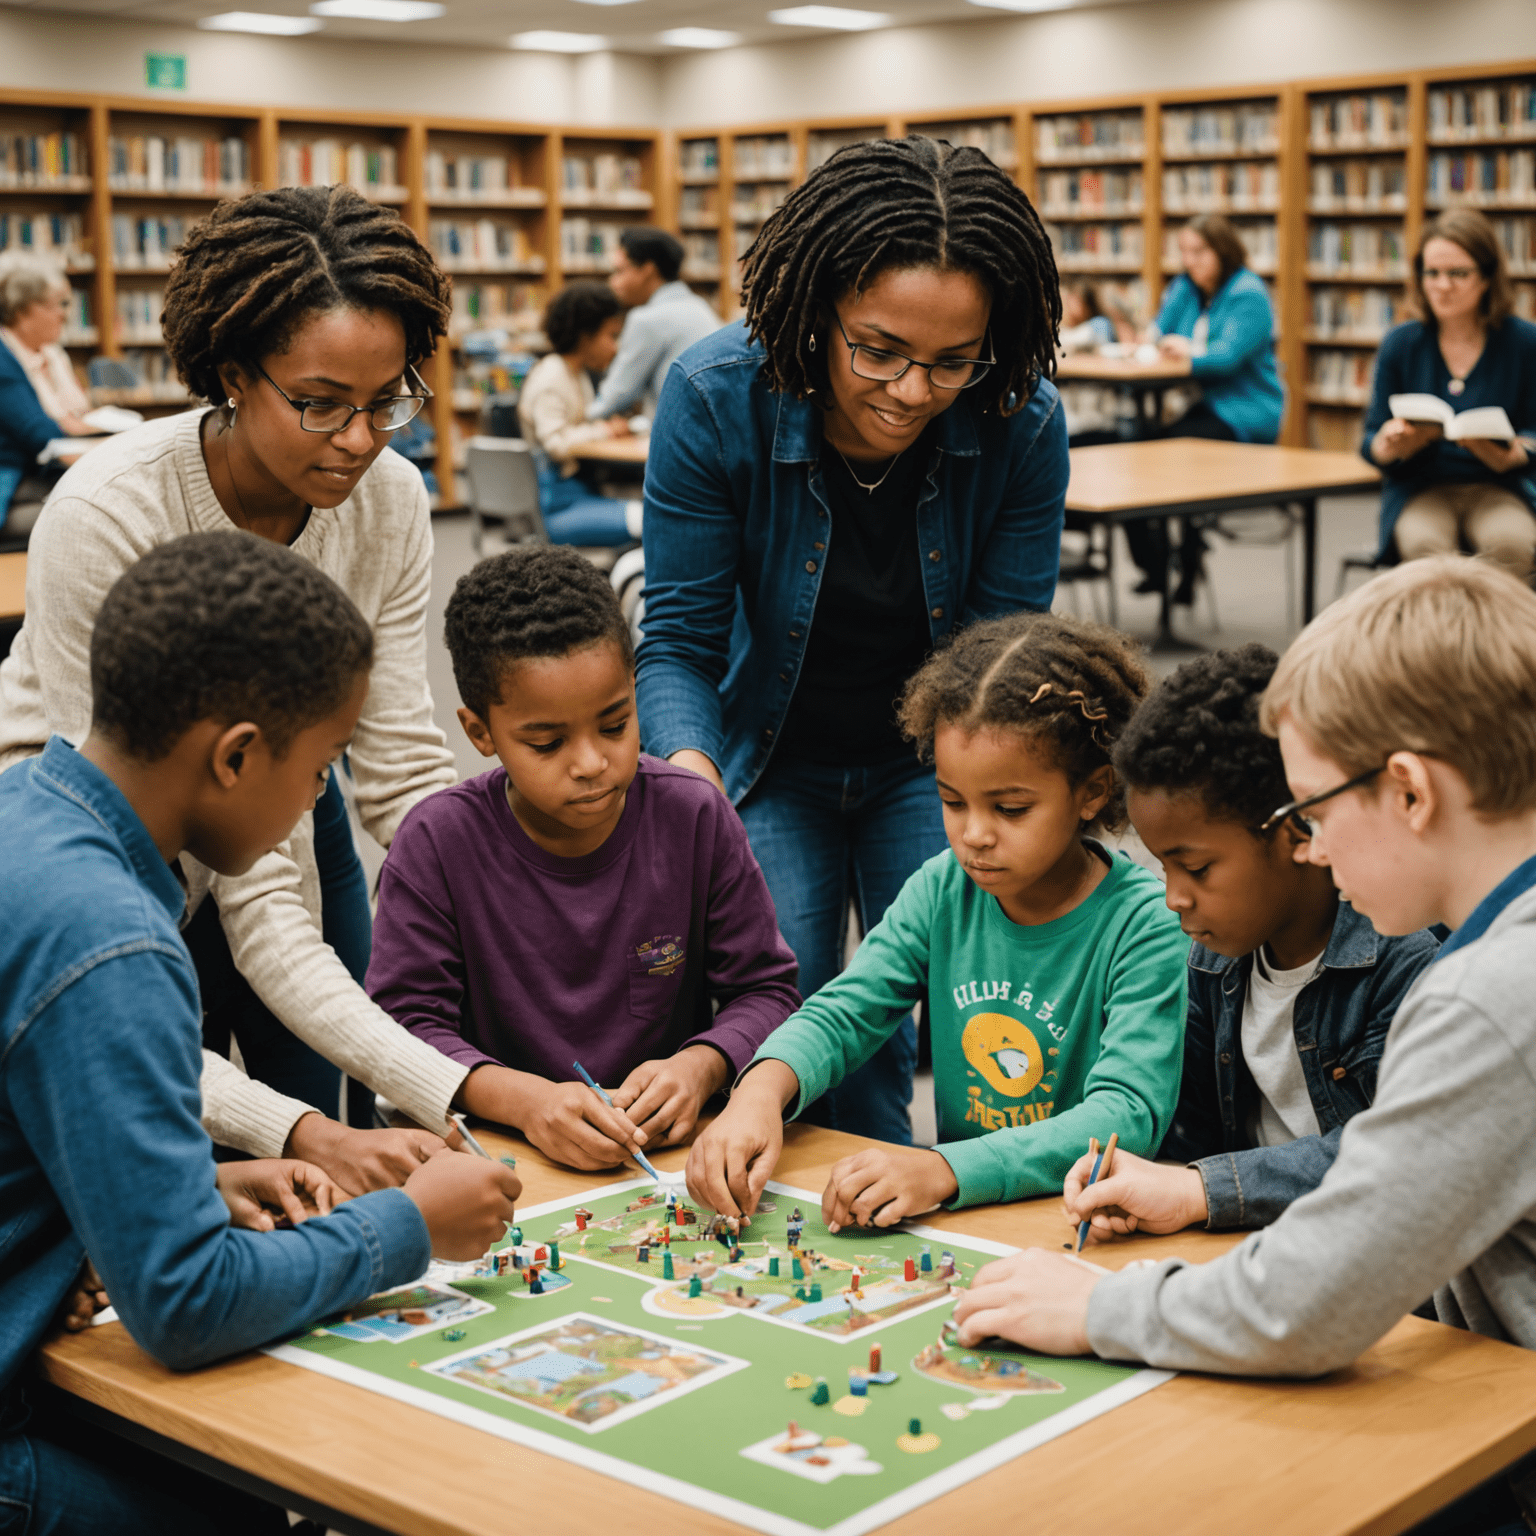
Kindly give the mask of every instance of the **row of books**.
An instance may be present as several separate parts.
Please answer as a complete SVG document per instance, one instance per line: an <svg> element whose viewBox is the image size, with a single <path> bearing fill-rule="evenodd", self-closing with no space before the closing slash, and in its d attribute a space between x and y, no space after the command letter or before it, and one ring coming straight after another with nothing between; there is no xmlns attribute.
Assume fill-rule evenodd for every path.
<svg viewBox="0 0 1536 1536"><path fill-rule="evenodd" d="M1379 338L1396 323L1398 316L1397 294L1391 289L1374 287L1348 288L1323 286L1314 288L1311 294L1310 330L1321 336L1345 335L1356 338Z"/></svg>
<svg viewBox="0 0 1536 1536"><path fill-rule="evenodd" d="M1536 275L1536 220L1528 216L1496 218L1492 221L1510 267L1514 271L1523 275Z"/></svg>
<svg viewBox="0 0 1536 1536"><path fill-rule="evenodd" d="M53 185L83 183L90 175L86 143L82 135L76 133L55 132L47 134L0 134L0 187L43 187Z"/></svg>
<svg viewBox="0 0 1536 1536"><path fill-rule="evenodd" d="M1369 398L1375 362L1375 353L1360 349L1315 349L1310 353L1308 378L1309 394L1326 399L1352 404L1365 404Z"/></svg>
<svg viewBox="0 0 1536 1536"><path fill-rule="evenodd" d="M1141 157L1144 147L1144 128L1141 112L1126 113L1101 113L1046 117L1036 119L1037 158L1041 162L1064 159L1107 159Z"/></svg>
<svg viewBox="0 0 1536 1536"><path fill-rule="evenodd" d="M431 219L428 226L428 243L440 265L449 270L486 271L524 269L543 270L543 252L534 243L527 228L507 220L482 218L477 220Z"/></svg>
<svg viewBox="0 0 1536 1536"><path fill-rule="evenodd" d="M456 193L505 192L519 185L516 169L505 155L450 155L438 150L429 150L425 159L425 185L428 195L452 195Z"/></svg>
<svg viewBox="0 0 1536 1536"><path fill-rule="evenodd" d="M859 129L814 132L809 135L807 142L807 174L821 167L840 149L856 144L868 142L881 136L878 131Z"/></svg>
<svg viewBox="0 0 1536 1536"><path fill-rule="evenodd" d="M453 286L451 329L457 333L476 329L499 328L521 330L535 329L541 322L541 289L538 284L515 282L455 282Z"/></svg>
<svg viewBox="0 0 1536 1536"><path fill-rule="evenodd" d="M684 223L718 217L717 188L710 185L686 185L681 188L679 204L679 218Z"/></svg>
<svg viewBox="0 0 1536 1536"><path fill-rule="evenodd" d="M787 135L761 135L735 138L733 149L733 175L738 182L756 177L768 179L790 179L794 174L794 147Z"/></svg>
<svg viewBox="0 0 1536 1536"><path fill-rule="evenodd" d="M720 242L718 231L685 231L681 237L684 248L684 275L692 273L706 277L718 275Z"/></svg>
<svg viewBox="0 0 1536 1536"><path fill-rule="evenodd" d="M278 181L283 186L324 186L346 184L366 193L382 196L404 195L400 183L398 153L393 146L358 142L344 144L340 139L326 138L310 140L288 138L278 141Z"/></svg>
<svg viewBox="0 0 1536 1536"><path fill-rule="evenodd" d="M83 217L78 214L47 214L32 212L0 213L0 251L15 250L25 251L65 268L80 270L94 265L94 258L84 233Z"/></svg>
<svg viewBox="0 0 1536 1536"><path fill-rule="evenodd" d="M713 138L682 141L679 147L679 167L682 175L697 177L719 175L719 141Z"/></svg>
<svg viewBox="0 0 1536 1536"><path fill-rule="evenodd" d="M176 403L188 399L188 392L175 373L165 353L157 349L140 349L124 352L120 360L134 375L137 389L152 399L164 403ZM119 334L119 341L128 339Z"/></svg>
<svg viewBox="0 0 1536 1536"><path fill-rule="evenodd" d="M1407 106L1403 92L1378 92L1370 94L1354 94L1315 101L1311 104L1309 119L1309 142L1313 149L1389 146L1401 141L1407 132Z"/></svg>
<svg viewBox="0 0 1536 1536"><path fill-rule="evenodd" d="M1310 177L1310 203L1314 209L1349 211L1395 211L1407 207L1406 173L1404 161L1399 158L1370 158L1320 161L1312 165Z"/></svg>
<svg viewBox="0 0 1536 1536"><path fill-rule="evenodd" d="M1162 115L1162 141L1164 152L1170 154L1213 153L1272 153L1278 149L1278 111L1273 103L1246 103L1233 106L1183 109L1165 109Z"/></svg>
<svg viewBox="0 0 1536 1536"><path fill-rule="evenodd" d="M1101 224L1086 223L1053 226L1059 264L1063 270L1090 270L1096 266L1140 265L1144 253L1143 232L1140 224Z"/></svg>
<svg viewBox="0 0 1536 1536"><path fill-rule="evenodd" d="M181 136L170 138L152 134L109 137L108 183L114 191L203 193L211 195L239 194L248 189L251 175L250 150L245 140L232 136L217 140L210 137Z"/></svg>
<svg viewBox="0 0 1536 1536"><path fill-rule="evenodd" d="M158 343L161 339L161 316L164 305L164 292L161 288L120 290L116 296L116 331L118 342L125 344Z"/></svg>
<svg viewBox="0 0 1536 1536"><path fill-rule="evenodd" d="M584 217L567 217L561 221L561 243L562 263L571 271L606 271L617 257L620 237L626 225L620 222L592 220Z"/></svg>
<svg viewBox="0 0 1536 1536"><path fill-rule="evenodd" d="M1144 200L1143 174L1140 168L1126 171L1080 170L1043 172L1039 177L1041 212L1046 216L1073 212L1140 215Z"/></svg>
<svg viewBox="0 0 1536 1536"><path fill-rule="evenodd" d="M1433 88L1428 93L1428 127L1430 140L1452 140L1462 137L1498 137L1527 138L1536 137L1536 80L1471 87Z"/></svg>
<svg viewBox="0 0 1536 1536"><path fill-rule="evenodd" d="M114 214L111 221L113 262L115 267L125 269L164 269L170 266L175 252L185 241L189 228L196 221L181 217L137 217L125 214Z"/></svg>
<svg viewBox="0 0 1536 1536"><path fill-rule="evenodd" d="M1278 262L1279 249L1277 224L1271 220L1238 225L1237 231L1244 247L1249 265L1257 271L1273 272ZM1166 269L1177 267L1182 269L1182 259L1178 243L1178 227L1165 227L1163 234L1163 264Z"/></svg>
<svg viewBox="0 0 1536 1536"><path fill-rule="evenodd" d="M917 125L912 131L956 145L963 145L979 149L998 165L1010 169L1016 162L1016 147L1013 123L1005 119L986 122L955 122Z"/></svg>
<svg viewBox="0 0 1536 1536"><path fill-rule="evenodd" d="M1308 236L1308 266L1320 272L1344 275L1352 273L1367 277L1403 276L1406 271L1407 253L1402 230L1395 226L1366 223L1349 224L1318 222L1311 227Z"/></svg>
<svg viewBox="0 0 1536 1536"><path fill-rule="evenodd" d="M1278 206L1280 191L1279 167L1277 161L1199 163L1166 167L1161 177L1164 211L1172 213L1198 212L1271 211Z"/></svg>
<svg viewBox="0 0 1536 1536"><path fill-rule="evenodd" d="M1140 329L1151 317L1147 296L1147 286L1142 278L1102 278L1093 279L1090 285L1101 309L1108 315L1122 319Z"/></svg>
<svg viewBox="0 0 1536 1536"><path fill-rule="evenodd" d="M564 155L562 169L562 187L568 192L606 193L642 190L643 169L640 157L613 153L600 153L589 155Z"/></svg>
<svg viewBox="0 0 1536 1536"><path fill-rule="evenodd" d="M787 183L771 181L744 186L737 183L732 190L731 216L737 223L760 224L782 205L791 190Z"/></svg>
<svg viewBox="0 0 1536 1536"><path fill-rule="evenodd" d="M66 345L83 343L88 336L91 341L95 341L92 298L88 289L71 287L63 340Z"/></svg>
<svg viewBox="0 0 1536 1536"><path fill-rule="evenodd" d="M1432 154L1428 158L1427 193L1430 201L1490 205L1517 203L1536 205L1536 150L1527 150Z"/></svg>

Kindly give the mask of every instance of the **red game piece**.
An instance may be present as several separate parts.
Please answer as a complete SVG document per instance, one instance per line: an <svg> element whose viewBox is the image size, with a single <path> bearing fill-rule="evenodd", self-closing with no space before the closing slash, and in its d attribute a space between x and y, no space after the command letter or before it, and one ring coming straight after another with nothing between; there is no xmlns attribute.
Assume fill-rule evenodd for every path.
<svg viewBox="0 0 1536 1536"><path fill-rule="evenodd" d="M882 1349L880 1343L874 1343L870 1346L869 1357L869 1373L873 1375L880 1372L882 1368Z"/></svg>
<svg viewBox="0 0 1536 1536"><path fill-rule="evenodd" d="M909 1256L905 1259L904 1272L904 1281L911 1282L915 1281L917 1277L916 1266L913 1258Z"/></svg>

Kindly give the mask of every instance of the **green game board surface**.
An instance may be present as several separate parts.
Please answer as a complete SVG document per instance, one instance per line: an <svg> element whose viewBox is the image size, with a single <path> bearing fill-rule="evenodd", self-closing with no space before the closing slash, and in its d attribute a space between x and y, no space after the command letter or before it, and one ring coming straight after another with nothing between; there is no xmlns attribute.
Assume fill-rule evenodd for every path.
<svg viewBox="0 0 1536 1536"><path fill-rule="evenodd" d="M435 1265L426 1283L473 1299L443 1328L424 1326L419 1284L388 1337L352 1325L352 1338L320 1326L270 1353L713 1511L774 1536L856 1536L1167 1379L1166 1375L1084 1359L1064 1360L1005 1350L966 1350L939 1337L954 1300L938 1279L944 1253L954 1256L956 1288L1006 1248L922 1227L829 1234L821 1222L819 1195L770 1183L762 1210L739 1235L742 1265L732 1266L725 1246L698 1231L712 1216L679 1195L700 1220L670 1230L674 1280L663 1281L665 1245L653 1243L641 1264L634 1241L656 1234L664 1219L661 1203L636 1208L657 1186L638 1180L526 1211L519 1222L524 1245L558 1241L562 1264L556 1287L532 1296L521 1272L479 1277ZM862 1414L846 1416L850 1368L866 1371L874 1342L896 1382L868 1385ZM820 1260L794 1279L785 1226L796 1205L805 1218L800 1247ZM790 1377L825 1378L829 1402L814 1406L811 1387L788 1387ZM785 1442L791 1419L809 1437L847 1441L847 1446ZM855 1263L863 1271L854 1308L846 1294ZM688 1301L688 1280L701 1271L701 1297ZM815 1282L822 1287L822 1304L799 1298ZM770 1254L780 1256L778 1278L763 1273ZM584 1231L576 1231L576 1209L592 1213ZM908 1256L918 1271L916 1283L903 1279ZM515 1462L508 1470L508 1496L516 1490ZM926 1247L932 1269L919 1268Z"/></svg>

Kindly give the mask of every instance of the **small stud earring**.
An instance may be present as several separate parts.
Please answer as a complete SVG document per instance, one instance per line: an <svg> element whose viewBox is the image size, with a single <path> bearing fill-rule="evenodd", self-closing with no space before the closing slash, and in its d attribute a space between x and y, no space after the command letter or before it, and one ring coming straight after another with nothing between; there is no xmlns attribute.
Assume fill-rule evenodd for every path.
<svg viewBox="0 0 1536 1536"><path fill-rule="evenodd" d="M226 402L230 413L229 418L229 428L233 429L236 421L238 409L237 403L233 397L228 397Z"/></svg>

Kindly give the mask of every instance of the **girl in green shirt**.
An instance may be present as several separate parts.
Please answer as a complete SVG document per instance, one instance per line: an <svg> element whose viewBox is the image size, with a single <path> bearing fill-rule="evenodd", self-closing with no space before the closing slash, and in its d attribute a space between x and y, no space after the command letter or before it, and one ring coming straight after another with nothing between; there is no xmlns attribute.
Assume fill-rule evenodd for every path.
<svg viewBox="0 0 1536 1536"><path fill-rule="evenodd" d="M934 768L950 850L920 866L846 968L768 1038L738 1082L727 1110L695 1142L686 1168L689 1188L702 1203L726 1215L751 1214L780 1153L783 1123L870 1057L922 996L932 1038L939 1144L931 1149L878 1145L834 1165L822 1208L831 1231L849 1223L889 1225L940 1204L958 1206L1054 1194L1092 1135L1151 1157L1168 1129L1180 1082L1188 943L1156 877L1122 855L1112 856L1090 833L1124 826L1124 795L1110 762L1114 742L1152 682L1131 639L1107 627L1056 615L1026 613L972 625L911 678L902 703L902 728Z"/></svg>

